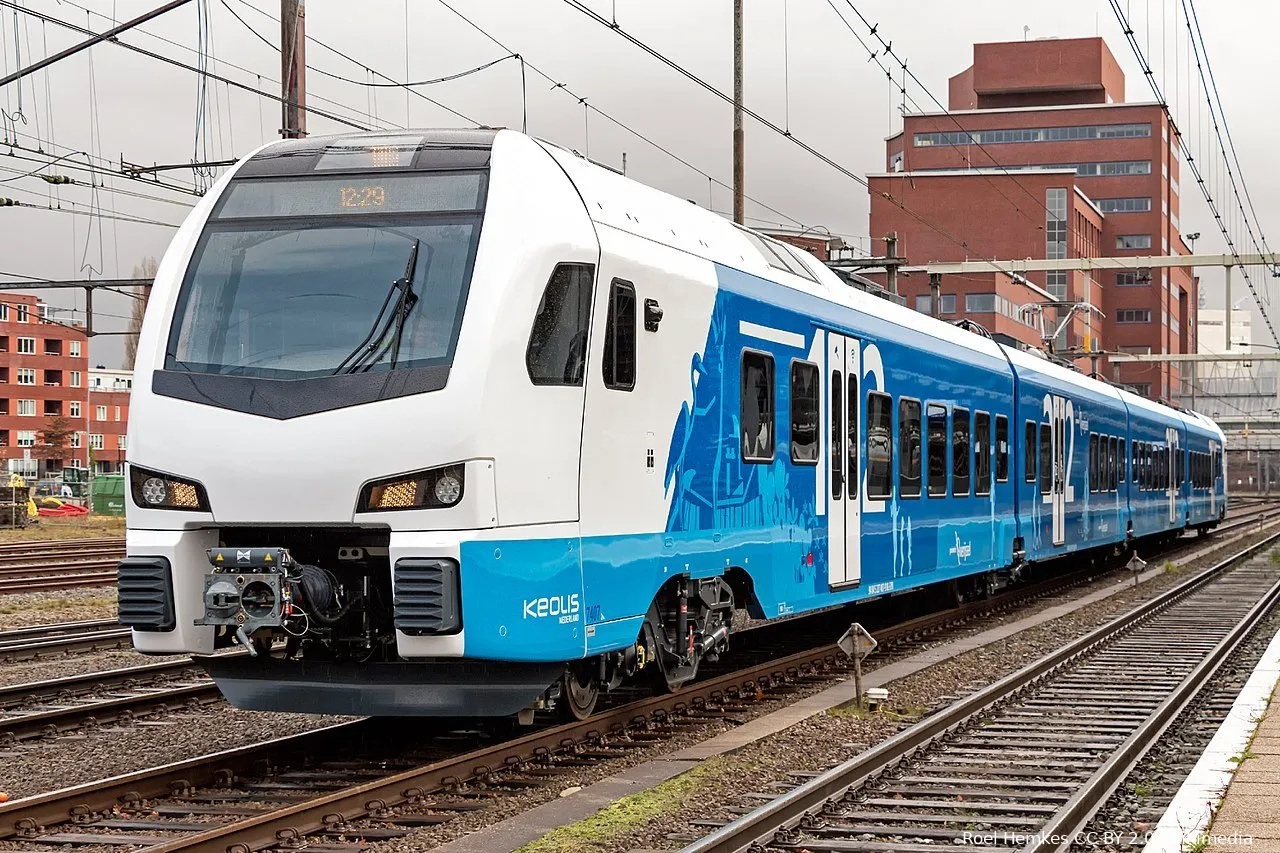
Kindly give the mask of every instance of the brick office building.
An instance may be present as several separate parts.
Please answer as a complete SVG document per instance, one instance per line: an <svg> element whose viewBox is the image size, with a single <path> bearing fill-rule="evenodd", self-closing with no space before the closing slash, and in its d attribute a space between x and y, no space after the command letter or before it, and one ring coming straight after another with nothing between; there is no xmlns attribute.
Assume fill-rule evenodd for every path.
<svg viewBox="0 0 1280 853"><path fill-rule="evenodd" d="M86 431L92 454L95 474L123 473L127 452L127 429L132 380L132 371L109 370L99 365L89 372L89 383L86 389Z"/></svg>
<svg viewBox="0 0 1280 853"><path fill-rule="evenodd" d="M1189 254L1179 234L1179 170L1176 133L1166 109L1157 103L1124 103L1124 75L1102 39L1088 38L974 45L974 65L949 80L949 113L906 114L903 131L886 140L886 173L871 176L871 235L898 233L898 254L915 263L956 260ZM1197 295L1192 269L1093 273L1029 273L1025 278L1056 301L1088 303L1101 309L1106 319L1078 317L1058 342L1058 350L1085 345L1134 353L1195 351L1194 318ZM954 298L955 318L966 316L990 328L1001 308L1048 300L1005 275L993 274L943 277L943 308ZM1101 372L1154 398L1169 398L1178 386L1177 368L1166 365L1108 365L1102 360ZM927 276L900 279L900 290L912 304L929 293ZM902 210L902 206L929 221L927 225Z"/></svg>

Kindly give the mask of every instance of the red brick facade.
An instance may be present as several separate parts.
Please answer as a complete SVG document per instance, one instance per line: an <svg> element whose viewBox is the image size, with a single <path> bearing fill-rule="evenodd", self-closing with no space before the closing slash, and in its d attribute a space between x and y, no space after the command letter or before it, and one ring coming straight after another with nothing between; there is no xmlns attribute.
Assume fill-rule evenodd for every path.
<svg viewBox="0 0 1280 853"><path fill-rule="evenodd" d="M1066 256L1147 256L1188 252L1179 235L1179 172L1176 135L1165 109L1158 104L1125 104L1123 74L1101 38L975 45L975 65L950 80L951 114L908 114L902 132L887 140L888 175L871 177L871 232L874 238L898 232L898 254L912 262L1054 257L1046 243L1050 191L1066 190ZM1071 300L1091 302L1107 316L1082 329L1074 322L1067 345L1082 346L1088 337L1106 350L1194 353L1195 280L1189 268L1119 276L1114 272L1069 275L1066 287ZM1103 361L1103 373L1165 399L1177 382L1177 370L1168 366L1124 365L1111 370ZM900 209L894 201L960 239L958 245ZM944 277L943 292L969 293L969 284ZM1055 292L1044 272L1027 276L1040 286ZM927 282L911 282L910 293L927 292Z"/></svg>

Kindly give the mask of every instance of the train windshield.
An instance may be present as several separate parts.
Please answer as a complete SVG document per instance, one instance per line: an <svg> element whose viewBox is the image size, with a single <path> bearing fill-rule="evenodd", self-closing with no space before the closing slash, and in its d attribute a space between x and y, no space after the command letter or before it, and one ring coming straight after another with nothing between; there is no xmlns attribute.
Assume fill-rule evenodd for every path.
<svg viewBox="0 0 1280 853"><path fill-rule="evenodd" d="M479 234L485 176L483 172L253 180L234 182L203 233L180 294L166 358L165 369L275 379L298 379L450 364L465 304Z"/></svg>

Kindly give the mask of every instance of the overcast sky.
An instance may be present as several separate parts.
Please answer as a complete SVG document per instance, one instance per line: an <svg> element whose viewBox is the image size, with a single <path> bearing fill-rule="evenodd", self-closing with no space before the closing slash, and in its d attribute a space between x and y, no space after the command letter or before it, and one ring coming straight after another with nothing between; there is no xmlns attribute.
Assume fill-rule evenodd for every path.
<svg viewBox="0 0 1280 853"><path fill-rule="evenodd" d="M356 59L354 63L312 42L307 46L309 105L367 126L467 126L466 120L397 88L374 89L324 76L322 71L359 81L372 80L420 80L450 75L515 52L575 94L569 95L526 68L528 130L618 167L625 152L630 176L719 211L731 210L730 192L580 104L579 97L726 184L731 176L731 107L560 0L445 0L506 46L505 51L437 0L313 0L305 5L308 35ZM230 159L278 136L280 106L253 94L211 82L202 93L195 73L105 43L23 81L20 118L4 121L4 137L61 154L75 152L148 164ZM892 110L900 100L834 9L870 44L870 37L845 0L749 0L745 22L746 104L857 175L884 170L884 137L897 129ZM859 0L855 3L933 94L945 103L947 78L971 64L973 42L1103 35L1127 74L1127 101L1148 101L1154 98L1106 0L1075 4L997 0L967 2ZM1201 0L1200 22L1247 185L1264 231L1280 220L1280 172L1274 167L1279 59L1270 42L1280 27L1280 4L1266 0ZM56 211L0 208L0 272L53 278L128 277L143 257L163 255L173 228ZM762 221L821 226L869 249L866 189L780 136L747 119L747 194L782 214L749 202L748 214ZM194 64L203 45L210 70L256 88L278 90L279 55L231 14L232 9L271 43L279 43L278 7L270 0L199 0L122 37L121 41ZM732 88L732 0L587 0L590 7L723 91ZM1188 46L1179 0L1122 1L1198 163L1220 163L1196 77L1187 75ZM39 156L0 145L0 197L177 224L195 198L127 179L108 178L111 193L80 186L53 188L33 177L12 178L38 165L18 158ZM510 59L469 77L416 90L482 124L520 128L523 110L520 63ZM72 44L82 35L19 13L16 53L13 10L0 9L0 66L5 72ZM20 0L28 8L96 31L149 10L154 0ZM1224 242L1184 165L1182 226L1203 233L1196 252L1225 252ZM123 329L129 300L108 295L95 301L99 328ZM100 336L91 343L91 359L112 366L121 360L120 339ZM1218 166L1207 169L1215 198L1234 211L1226 176ZM1220 272L1202 271L1208 306L1221 306ZM342 131L344 126L311 113L307 128L312 135ZM18 86L0 91L0 107L10 116L18 112ZM188 170L161 173L174 184L208 183ZM1276 281L1254 270L1254 279L1274 297ZM929 106L929 96L913 85L909 94ZM1238 216L1230 217L1239 239L1246 239ZM87 173L67 168L65 174L86 181Z"/></svg>

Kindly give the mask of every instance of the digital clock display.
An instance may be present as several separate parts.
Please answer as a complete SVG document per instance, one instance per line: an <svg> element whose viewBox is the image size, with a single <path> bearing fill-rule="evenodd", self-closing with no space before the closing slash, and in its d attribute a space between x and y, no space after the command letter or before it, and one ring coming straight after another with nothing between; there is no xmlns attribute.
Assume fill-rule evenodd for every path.
<svg viewBox="0 0 1280 853"><path fill-rule="evenodd" d="M363 185L359 186L341 186L339 193L340 207L349 208L382 207L386 201L386 194L385 187L380 185Z"/></svg>

